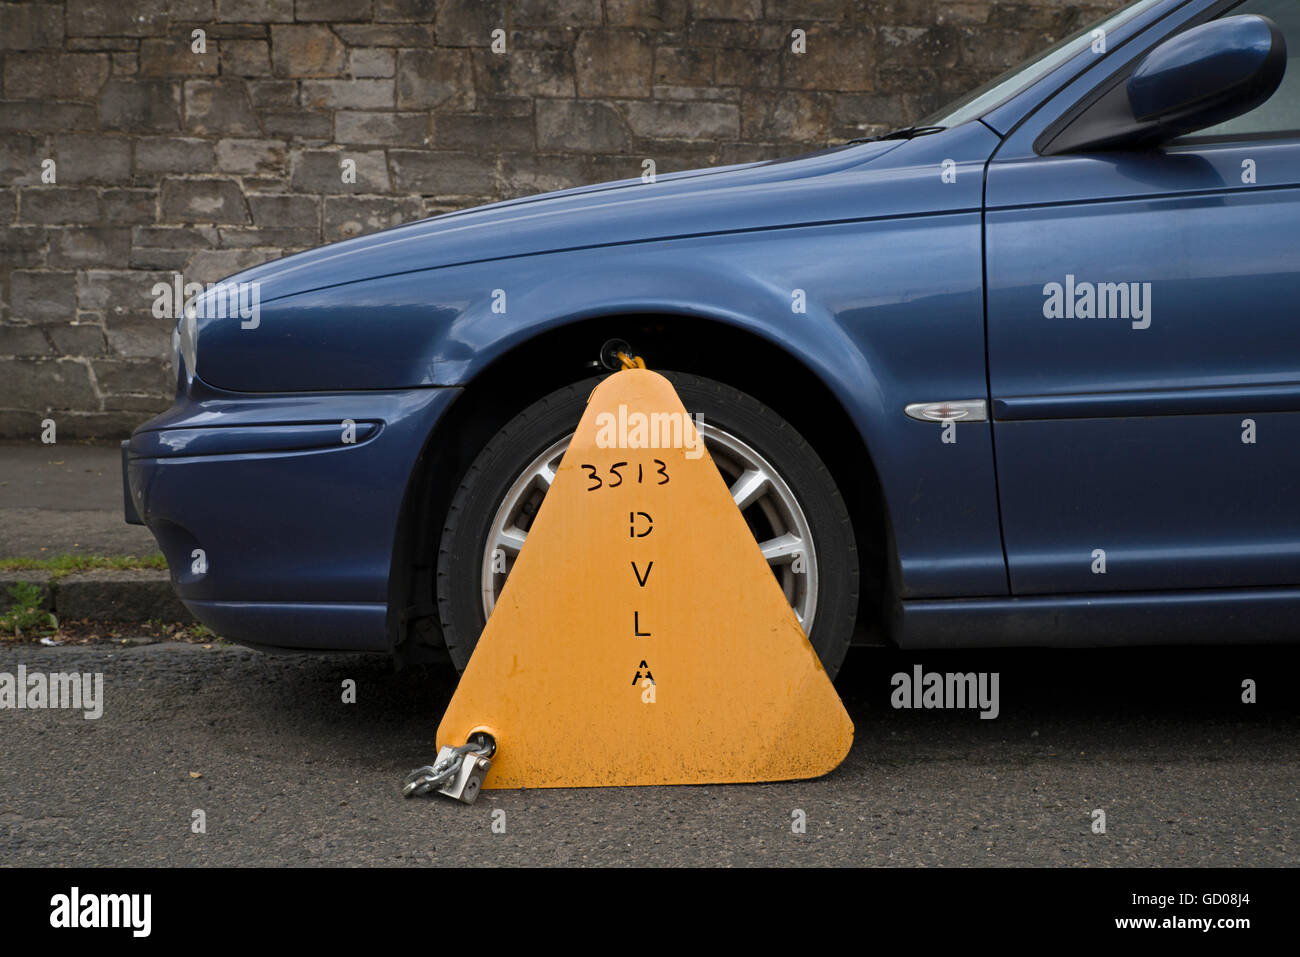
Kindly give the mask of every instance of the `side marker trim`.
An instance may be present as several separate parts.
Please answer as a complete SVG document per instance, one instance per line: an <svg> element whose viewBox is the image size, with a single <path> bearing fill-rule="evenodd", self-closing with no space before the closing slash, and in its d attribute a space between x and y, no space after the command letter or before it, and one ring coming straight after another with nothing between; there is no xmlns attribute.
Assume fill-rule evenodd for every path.
<svg viewBox="0 0 1300 957"><path fill-rule="evenodd" d="M937 402L913 403L906 406L904 411L907 416L920 421L942 423L953 422L966 423L987 421L987 402L981 398L974 400L956 400Z"/></svg>

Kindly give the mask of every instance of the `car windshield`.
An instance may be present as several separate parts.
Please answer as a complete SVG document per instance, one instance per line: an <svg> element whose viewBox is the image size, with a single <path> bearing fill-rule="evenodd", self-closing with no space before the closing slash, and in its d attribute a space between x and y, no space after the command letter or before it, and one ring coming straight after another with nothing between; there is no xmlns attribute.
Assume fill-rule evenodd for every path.
<svg viewBox="0 0 1300 957"><path fill-rule="evenodd" d="M1014 68L920 122L920 126L951 127L979 117L1030 86L1077 54L1090 47L1094 41L1093 32L1100 29L1108 34L1129 20L1165 0L1138 0L1128 6L1074 33L1022 64Z"/></svg>

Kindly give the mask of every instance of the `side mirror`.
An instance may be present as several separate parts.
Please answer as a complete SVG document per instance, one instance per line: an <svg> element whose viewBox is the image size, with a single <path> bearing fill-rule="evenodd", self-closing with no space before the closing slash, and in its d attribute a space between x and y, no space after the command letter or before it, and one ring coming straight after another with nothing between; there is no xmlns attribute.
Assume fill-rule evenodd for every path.
<svg viewBox="0 0 1300 957"><path fill-rule="evenodd" d="M1157 145L1185 134L1210 127L1251 111L1271 97L1281 83L1287 64L1285 38L1273 20L1257 15L1240 15L1213 21L1184 32L1161 43L1140 62L1124 83L1117 84L1039 150L1045 155Z"/></svg>

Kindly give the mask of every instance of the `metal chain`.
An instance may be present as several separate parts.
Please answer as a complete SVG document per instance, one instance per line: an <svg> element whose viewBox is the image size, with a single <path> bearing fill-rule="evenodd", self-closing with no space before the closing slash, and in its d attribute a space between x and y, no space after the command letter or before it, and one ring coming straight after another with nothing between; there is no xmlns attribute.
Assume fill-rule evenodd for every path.
<svg viewBox="0 0 1300 957"><path fill-rule="evenodd" d="M403 797L420 796L440 789L456 778L466 755L471 754L484 757L491 757L495 750L495 744L491 739L477 734L474 739L461 746L454 748L450 754L433 764L416 769L407 776L403 789Z"/></svg>

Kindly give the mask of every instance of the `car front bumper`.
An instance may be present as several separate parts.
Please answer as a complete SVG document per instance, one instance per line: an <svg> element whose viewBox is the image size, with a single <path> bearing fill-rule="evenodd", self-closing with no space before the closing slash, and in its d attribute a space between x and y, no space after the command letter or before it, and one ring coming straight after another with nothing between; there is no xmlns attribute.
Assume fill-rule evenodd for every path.
<svg viewBox="0 0 1300 957"><path fill-rule="evenodd" d="M123 449L125 516L149 527L167 560L176 592L193 614L223 637L265 647L322 650L389 650L394 632L388 609L390 570L409 482L434 427L461 391L453 387L385 392L264 396L181 397L171 409L138 428Z"/></svg>

